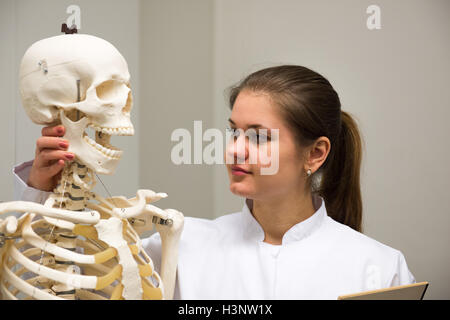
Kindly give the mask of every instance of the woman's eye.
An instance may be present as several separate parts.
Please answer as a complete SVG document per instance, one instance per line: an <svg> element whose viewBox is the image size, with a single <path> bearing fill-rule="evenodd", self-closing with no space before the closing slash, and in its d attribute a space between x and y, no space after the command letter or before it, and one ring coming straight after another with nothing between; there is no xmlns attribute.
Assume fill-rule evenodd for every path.
<svg viewBox="0 0 450 320"><path fill-rule="evenodd" d="M250 130L246 132L245 133L246 137L253 143L259 144L262 143L266 143L266 142L271 140L270 136L268 136L264 134L258 133L253 130L254 131ZM232 128L228 126L227 125L226 130L231 133L231 137L235 139L239 137L242 130L238 129Z"/></svg>
<svg viewBox="0 0 450 320"><path fill-rule="evenodd" d="M259 144L263 144L267 142L268 141L270 141L270 137L264 134L253 132L252 132L248 134L249 140L254 143Z"/></svg>
<svg viewBox="0 0 450 320"><path fill-rule="evenodd" d="M231 133L231 136L235 138L236 138L240 135L239 130L237 130L228 126L227 126L226 130Z"/></svg>
<svg viewBox="0 0 450 320"><path fill-rule="evenodd" d="M268 141L269 140L267 136L265 135L260 135L256 136L258 137L258 143L264 143Z"/></svg>
<svg viewBox="0 0 450 320"><path fill-rule="evenodd" d="M252 137L253 139L257 144L266 143L268 139L267 136L259 134L257 134Z"/></svg>

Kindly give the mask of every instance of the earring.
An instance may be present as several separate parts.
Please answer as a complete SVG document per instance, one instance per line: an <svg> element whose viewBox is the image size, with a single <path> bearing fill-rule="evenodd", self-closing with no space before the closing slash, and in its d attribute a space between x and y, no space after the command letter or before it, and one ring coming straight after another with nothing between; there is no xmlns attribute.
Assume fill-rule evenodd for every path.
<svg viewBox="0 0 450 320"><path fill-rule="evenodd" d="M307 175L308 177L311 176L312 172L311 173L311 169L308 169L307 171Z"/></svg>

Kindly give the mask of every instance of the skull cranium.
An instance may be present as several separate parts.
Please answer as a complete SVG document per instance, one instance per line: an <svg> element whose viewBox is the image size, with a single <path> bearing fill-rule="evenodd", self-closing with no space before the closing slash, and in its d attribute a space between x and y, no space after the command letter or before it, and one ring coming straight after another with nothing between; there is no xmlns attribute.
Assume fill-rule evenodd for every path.
<svg viewBox="0 0 450 320"><path fill-rule="evenodd" d="M97 173L108 174L113 174L123 151L109 145L110 135L134 135L134 129L130 119L130 114L132 107L132 93L130 87L130 76L127 64L124 58L114 46L105 40L89 35L75 34L57 36L41 40L33 44L24 55L20 68L20 91L23 105L28 115L34 123L45 125L61 123L66 127L65 139L69 141L70 146L68 151L74 153L79 160ZM85 131L89 126L95 130L95 140L90 138Z"/></svg>

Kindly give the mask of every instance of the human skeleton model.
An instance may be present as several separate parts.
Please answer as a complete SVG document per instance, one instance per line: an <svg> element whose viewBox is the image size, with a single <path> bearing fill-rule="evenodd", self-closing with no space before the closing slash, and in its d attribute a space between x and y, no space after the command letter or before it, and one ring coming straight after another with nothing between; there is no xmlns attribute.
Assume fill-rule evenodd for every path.
<svg viewBox="0 0 450 320"><path fill-rule="evenodd" d="M66 127L65 139L70 143L69 152L75 153L76 159L64 167L59 184L44 204L20 201L0 203L0 214L11 212L25 213L18 219L12 216L0 220L0 296L4 299L172 299L175 283L179 240L183 226L183 214L173 209L162 210L151 203L168 195L147 190L138 190L135 198L127 199L123 196L104 198L93 192L96 173L113 174L122 152L109 144L111 135L134 135L134 130L130 118L132 95L129 83L130 77L125 59L109 42L93 36L73 34L57 36L36 42L28 49L23 58L20 71L20 87L24 108L34 123L47 125L61 123ZM156 272L152 261L141 246L140 235L144 232L152 229L154 223L160 235L162 244L161 275ZM88 127L95 129L95 141L84 132Z"/></svg>

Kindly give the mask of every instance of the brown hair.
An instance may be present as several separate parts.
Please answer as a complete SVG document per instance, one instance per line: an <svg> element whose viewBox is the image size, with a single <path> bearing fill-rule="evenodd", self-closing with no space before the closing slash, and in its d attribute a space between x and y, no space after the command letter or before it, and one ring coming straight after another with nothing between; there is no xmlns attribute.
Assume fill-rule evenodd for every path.
<svg viewBox="0 0 450 320"><path fill-rule="evenodd" d="M299 146L306 147L312 145L319 137L324 136L330 140L331 148L327 158L320 168L307 180L313 192L324 198L328 214L331 218L361 232L362 216L362 201L360 189L360 172L362 153L362 143L357 124L349 113L342 111L338 95L328 80L319 74L303 66L289 65L268 68L252 73L235 86L231 87L229 94L229 103L231 110L239 93L244 90L267 93L280 108L283 117L296 136Z"/></svg>

